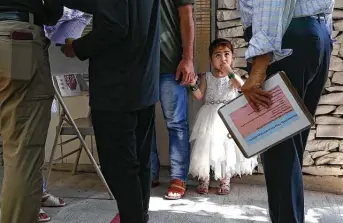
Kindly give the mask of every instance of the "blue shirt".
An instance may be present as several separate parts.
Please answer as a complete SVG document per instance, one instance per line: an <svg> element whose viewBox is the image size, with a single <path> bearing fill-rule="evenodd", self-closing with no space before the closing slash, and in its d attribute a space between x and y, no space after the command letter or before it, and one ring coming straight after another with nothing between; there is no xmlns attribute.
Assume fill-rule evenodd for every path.
<svg viewBox="0 0 343 223"><path fill-rule="evenodd" d="M244 29L248 27L252 26L252 30L253 36L250 41L248 49L245 54L246 59L251 62L251 59L256 56L272 52L273 54L273 58L272 62L280 60L292 54L292 49L282 49L282 39L293 17L294 18L310 16L321 14L325 14L330 33L332 29L332 13L334 6L334 0L240 0L240 10L242 23Z"/></svg>

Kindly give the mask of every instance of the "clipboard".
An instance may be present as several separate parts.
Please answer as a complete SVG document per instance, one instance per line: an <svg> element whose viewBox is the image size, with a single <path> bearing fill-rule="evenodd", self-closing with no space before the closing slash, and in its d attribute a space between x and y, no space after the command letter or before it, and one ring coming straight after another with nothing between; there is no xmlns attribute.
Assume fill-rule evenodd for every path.
<svg viewBox="0 0 343 223"><path fill-rule="evenodd" d="M284 72L280 71L267 79L262 86L263 90L268 90L272 92L272 105L267 109L263 108L259 112L255 112L248 103L243 94L234 99L227 104L222 106L218 111L218 113L228 130L230 134L245 157L250 158L264 152L274 146L311 127L314 123L314 119L291 83Z"/></svg>

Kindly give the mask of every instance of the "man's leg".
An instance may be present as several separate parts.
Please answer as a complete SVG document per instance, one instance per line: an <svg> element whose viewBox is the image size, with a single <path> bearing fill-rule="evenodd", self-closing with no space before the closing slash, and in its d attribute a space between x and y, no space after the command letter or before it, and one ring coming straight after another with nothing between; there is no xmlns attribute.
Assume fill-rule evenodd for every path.
<svg viewBox="0 0 343 223"><path fill-rule="evenodd" d="M51 116L51 108L53 97L53 89L47 50L48 46L44 36L44 32L42 28L20 22L1 22L0 26L1 32L9 32L12 30L26 30L32 32L37 40L34 44L29 42L11 46L16 47L12 54L16 53L21 55L12 55L12 60L21 57L28 61L32 59L33 64L32 68L25 67L29 64L18 61L12 61L22 67L15 70L22 73L16 73L12 70L11 76L25 76L29 74L24 72L33 72L33 77L29 80L20 81L4 75L0 73L0 101L1 105L0 116L0 126L3 143L4 167L4 174L2 191L1 214L1 223L36 223L38 219L38 215L41 203L42 193L42 174L41 169L44 159L44 148ZM32 46L33 52L28 51ZM6 44L1 44L3 48ZM0 50L1 54L5 53ZM4 58L2 54L0 58Z"/></svg>
<svg viewBox="0 0 343 223"><path fill-rule="evenodd" d="M156 135L156 130L154 126L153 133L152 145L151 152L151 175L152 173L153 186L156 186L157 186L157 183L159 179L160 166L159 155L157 150ZM156 184L156 185L154 185L155 182Z"/></svg>
<svg viewBox="0 0 343 223"><path fill-rule="evenodd" d="M136 132L136 141L137 153L140 164L139 178L141 186L143 202L143 207L146 214L148 213L150 197L151 179L151 165L150 158L154 128L155 120L155 104L145 109L140 110L138 113L138 122Z"/></svg>
<svg viewBox="0 0 343 223"><path fill-rule="evenodd" d="M97 148L102 171L107 182L116 200L120 214L121 223L144 223L145 213L143 202L143 198L142 189L140 181L140 165L137 152L136 145L137 138L136 133L136 129L138 125L138 117L137 112L120 112L104 111L92 109L92 120L97 144Z"/></svg>
<svg viewBox="0 0 343 223"><path fill-rule="evenodd" d="M294 50L292 56L288 57L277 63L273 64L269 72L271 74L281 70L285 71L288 77L309 110L312 115L314 115L322 90L327 78L330 54L331 49L329 36L324 28L326 24L322 24L315 20L300 20L296 22L292 22L284 38L284 43L283 48L290 48ZM304 200L302 170L303 154L306 144L308 131L305 131L300 134L278 145L264 153L262 156L267 187L270 215L273 223L304 223ZM299 27L305 27L300 30Z"/></svg>
<svg viewBox="0 0 343 223"><path fill-rule="evenodd" d="M182 182L186 182L188 174L190 161L189 126L188 123L188 100L187 91L186 87L180 85L175 79L175 74L162 74L160 78L160 99L164 116L168 130L169 134L170 180L181 180ZM174 196L178 197L180 195L177 193L169 193L169 196Z"/></svg>

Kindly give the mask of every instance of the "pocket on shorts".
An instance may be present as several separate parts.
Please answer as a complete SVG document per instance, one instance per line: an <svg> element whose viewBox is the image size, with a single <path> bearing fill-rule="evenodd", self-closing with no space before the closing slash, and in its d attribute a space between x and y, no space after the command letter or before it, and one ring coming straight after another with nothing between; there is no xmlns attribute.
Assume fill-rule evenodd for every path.
<svg viewBox="0 0 343 223"><path fill-rule="evenodd" d="M14 40L7 38L0 38L0 77L9 78L13 80L17 80L26 81L31 80L35 72L35 66L37 66L36 62L36 55L39 51L39 44L34 40Z"/></svg>

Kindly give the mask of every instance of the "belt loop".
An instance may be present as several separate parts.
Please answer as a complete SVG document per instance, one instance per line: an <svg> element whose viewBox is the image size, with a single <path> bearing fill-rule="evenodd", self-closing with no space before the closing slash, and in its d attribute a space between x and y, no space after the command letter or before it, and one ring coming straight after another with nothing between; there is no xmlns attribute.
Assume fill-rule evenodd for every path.
<svg viewBox="0 0 343 223"><path fill-rule="evenodd" d="M28 13L29 15L29 23L33 25L34 23L34 15L32 13Z"/></svg>

